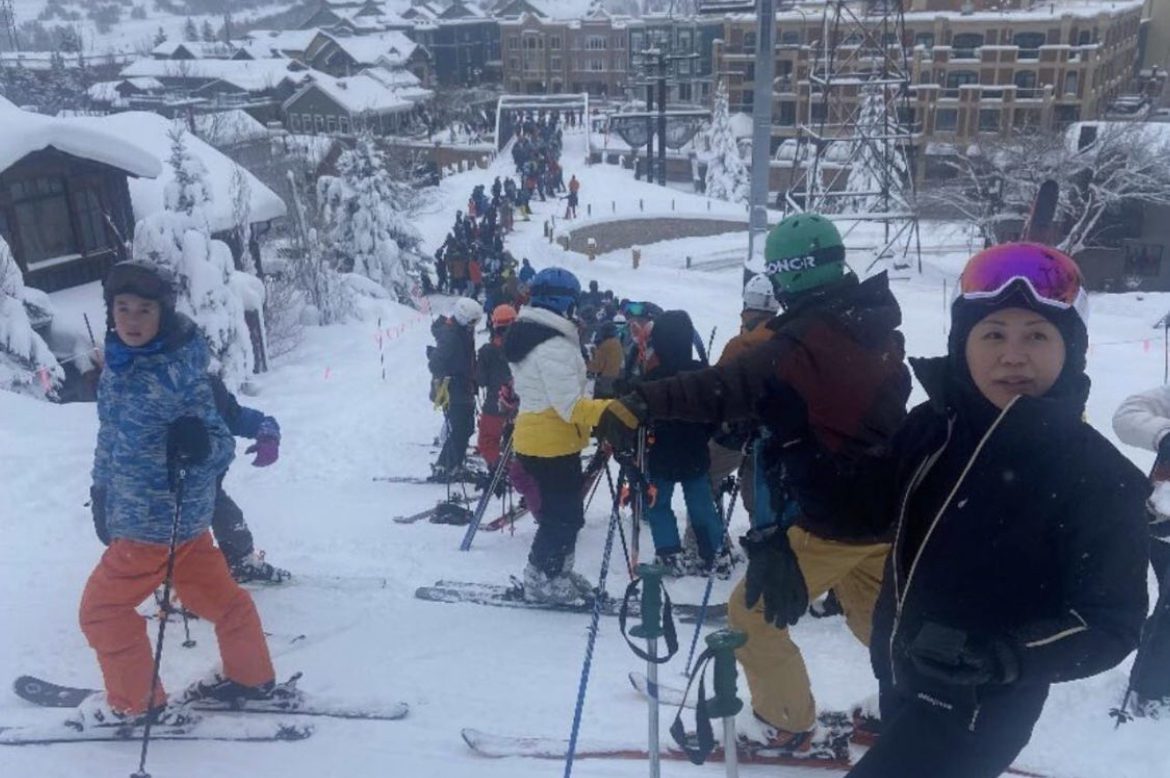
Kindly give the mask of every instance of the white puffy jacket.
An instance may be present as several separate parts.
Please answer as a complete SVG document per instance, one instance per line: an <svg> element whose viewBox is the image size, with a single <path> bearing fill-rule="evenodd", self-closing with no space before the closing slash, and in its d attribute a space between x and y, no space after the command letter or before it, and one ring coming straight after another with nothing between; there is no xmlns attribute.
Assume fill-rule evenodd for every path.
<svg viewBox="0 0 1170 778"><path fill-rule="evenodd" d="M1170 386L1162 386L1130 396L1124 401L1113 416L1113 428L1122 442L1133 446L1156 451L1163 437L1170 432Z"/></svg>
<svg viewBox="0 0 1170 778"><path fill-rule="evenodd" d="M587 375L576 326L570 321L550 311L529 306L523 308L510 328L505 344L505 351L511 367L514 389L519 398L519 413L514 430L514 448L518 453L532 456L553 457L579 452L589 440L590 433L608 402L586 398Z"/></svg>

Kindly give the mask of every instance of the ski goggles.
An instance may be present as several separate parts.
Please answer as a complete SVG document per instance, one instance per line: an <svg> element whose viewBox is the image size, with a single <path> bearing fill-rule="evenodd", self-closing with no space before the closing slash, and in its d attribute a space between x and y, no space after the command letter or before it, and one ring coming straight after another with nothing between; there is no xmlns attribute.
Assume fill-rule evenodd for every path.
<svg viewBox="0 0 1170 778"><path fill-rule="evenodd" d="M989 248L972 257L962 271L957 292L964 299L973 301L992 300L1004 296L1014 289L1023 287L1036 303L1060 310L1073 309L1084 324L1088 324L1089 302L1079 267L1070 257L1048 246L1029 243L1008 243Z"/></svg>

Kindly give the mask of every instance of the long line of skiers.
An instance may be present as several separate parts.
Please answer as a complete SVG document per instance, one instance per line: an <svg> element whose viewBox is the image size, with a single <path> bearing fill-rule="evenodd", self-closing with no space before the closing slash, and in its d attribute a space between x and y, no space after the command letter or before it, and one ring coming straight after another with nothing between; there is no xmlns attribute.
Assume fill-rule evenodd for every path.
<svg viewBox="0 0 1170 778"><path fill-rule="evenodd" d="M473 332L483 305L462 297L438 333L459 343L460 364L431 360L452 408L486 388L487 410L511 427L511 443L539 522L523 577L525 598L556 602L589 601L593 585L574 569L577 535L584 522L581 454L594 434L624 460L644 427L653 431L645 472L657 489L658 520L648 515L659 556L681 553L669 496L677 484L685 493L699 561L708 569L727 556L723 530L706 512L719 472L739 471L753 528L741 540L748 568L728 601L728 623L749 637L737 654L745 672L758 728L742 735L794 755L806 754L816 736L816 706L803 658L787 629L807 613L810 601L834 590L850 630L869 649L880 692L880 716L866 722L877 738L849 776L995 776L1003 772L1027 743L1053 684L1099 675L1140 647L1121 715L1150 717L1170 713L1170 640L1165 623L1169 520L1148 505L1150 480L1085 421L1088 300L1076 263L1052 248L1031 244L998 245L973 257L964 268L952 312L946 356L908 360L929 399L907 412L910 386L899 307L883 274L862 281L848 270L842 238L829 220L806 213L785 219L767 237L765 274L745 287L740 332L711 367L693 357L696 335L686 312L618 301L557 266L535 272L520 310L492 308L491 350L476 361ZM275 421L227 402L208 377L209 350L194 324L175 310L175 282L157 266L130 261L114 267L104 285L108 316L92 489L95 532L107 548L85 586L79 622L103 669L106 693L89 697L72 717L77 728L185 720L192 699L263 700L298 692L277 682L255 605L211 540L213 520L237 434L255 437L256 466L276 462L280 433ZM216 625L223 669L171 699L156 678L138 604L170 575L186 607ZM1114 419L1121 440L1159 452L1159 473L1170 464L1170 389L1160 388L1127 400ZM1152 558L1164 589L1148 624L1147 567ZM592 309L595 350L583 349L581 318ZM491 440L480 451L496 458Z"/></svg>
<svg viewBox="0 0 1170 778"><path fill-rule="evenodd" d="M992 247L969 260L953 305L947 356L908 360L929 399L907 413L911 383L898 305L883 274L861 281L849 271L840 234L829 220L808 213L784 220L767 237L767 272L745 286L740 331L712 367L694 358L695 331L686 313L612 299L562 268L545 268L534 276L526 306L493 310L490 342L479 351L486 394L500 398L486 433L489 465L500 456L497 432L509 424L527 498L539 501L538 528L523 576L525 598L562 603L587 602L593 587L574 567L576 536L584 522L581 453L593 435L615 451L633 452L638 430L651 430L644 472L658 494L647 512L658 561L676 573L731 565L715 503L724 475L738 471L752 528L740 541L749 564L728 602L729 624L749 637L737 654L750 687L757 729L742 736L799 756L816 742L817 708L803 659L788 630L817 599L832 591L852 633L870 649L881 707L855 722L877 738L849 776L992 776L1002 774L1027 743L1053 683L1086 678L1115 666L1142 644L1119 717L1170 715L1170 628L1166 587L1147 626L1146 569L1152 558L1160 583L1170 574L1170 519L1149 507L1150 481L1082 418L1090 384L1086 371L1088 298L1076 263L1051 247L1022 243ZM1118 412L1114 425L1122 441L1159 451L1159 468L1170 471L1170 388L1132 397ZM670 506L674 486L682 486L696 545L689 565ZM446 326L463 333L468 366L478 307L459 300ZM470 368L463 386L470 408L478 385ZM440 382L449 362L431 362Z"/></svg>

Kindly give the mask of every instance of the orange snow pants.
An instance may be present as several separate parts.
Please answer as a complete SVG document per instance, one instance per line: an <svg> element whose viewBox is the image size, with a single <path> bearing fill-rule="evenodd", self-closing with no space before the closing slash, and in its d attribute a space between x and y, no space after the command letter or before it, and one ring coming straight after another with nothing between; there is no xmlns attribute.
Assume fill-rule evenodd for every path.
<svg viewBox="0 0 1170 778"><path fill-rule="evenodd" d="M501 456L501 444L503 432L507 422L506 416L485 413L481 413L479 417L479 423L477 441L477 448L489 468L494 470Z"/></svg>
<svg viewBox="0 0 1170 778"><path fill-rule="evenodd" d="M98 655L110 707L123 712L139 713L165 702L166 696L160 681L152 705L147 705L153 671L152 643L147 634L145 619L135 609L164 581L169 547L116 538L108 547L87 582L80 606L80 625L91 647ZM225 561L208 531L176 548L173 584L184 606L215 626L225 676L248 687L274 680L274 670L257 611L250 595L232 579Z"/></svg>

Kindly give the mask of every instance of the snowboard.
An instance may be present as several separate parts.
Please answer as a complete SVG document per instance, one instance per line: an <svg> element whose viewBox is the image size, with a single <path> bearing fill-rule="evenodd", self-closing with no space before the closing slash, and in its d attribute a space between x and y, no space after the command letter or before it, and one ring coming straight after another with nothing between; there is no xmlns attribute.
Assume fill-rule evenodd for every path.
<svg viewBox="0 0 1170 778"><path fill-rule="evenodd" d="M229 702L214 700L200 700L192 702L190 706L193 710L204 712L229 712L233 714L276 714L280 715L390 721L402 719L409 714L409 706L403 702L357 705L320 700L308 696L291 704L286 700L269 704L264 701L249 701L242 707L237 707ZM75 708L98 690L90 688L63 686L32 676L21 676L13 683L13 691L23 700L42 707L63 708ZM289 683L294 683L301 677L299 672L290 679Z"/></svg>
<svg viewBox="0 0 1170 778"><path fill-rule="evenodd" d="M415 593L415 597L427 601L449 603L469 603L499 607L591 614L595 605L593 601L564 604L533 602L524 599L521 585L517 582L507 586L503 585L469 582L440 580L433 586L419 587ZM673 603L673 613L682 623L694 623L699 618L700 606L696 605ZM606 595L602 599L602 615L619 616L621 601ZM726 619L726 605L719 604L707 606L705 619L712 621ZM635 600L630 603L628 616L633 619L639 618L640 602Z"/></svg>

